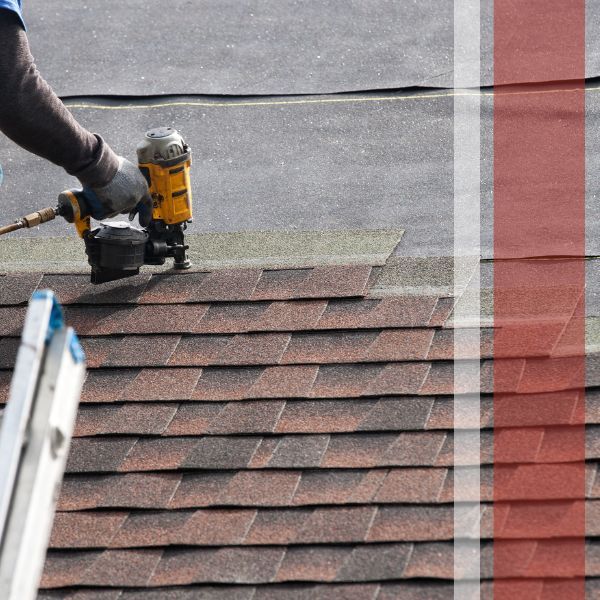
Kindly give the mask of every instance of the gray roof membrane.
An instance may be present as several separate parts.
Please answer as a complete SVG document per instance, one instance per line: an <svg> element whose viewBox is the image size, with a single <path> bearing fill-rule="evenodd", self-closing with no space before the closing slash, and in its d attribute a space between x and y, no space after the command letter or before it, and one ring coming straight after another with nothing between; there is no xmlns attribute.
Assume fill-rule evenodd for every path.
<svg viewBox="0 0 600 600"><path fill-rule="evenodd" d="M84 126L103 135L115 150L133 160L137 143L147 128L170 124L180 130L193 149L192 183L194 195L194 221L189 233L252 231L292 231L374 229L405 229L405 233L396 253L405 256L453 256L453 91L444 91L236 100L189 97L151 101L112 102L95 100L69 102L72 112ZM61 169L17 147L5 137L0 137L0 160L5 172L5 182L0 191L4 223L41 207L54 204L59 191L78 184ZM589 86L587 96L587 255L600 255L600 173L597 168L600 152L600 88ZM491 258L493 238L492 167L492 97L482 96L482 256ZM59 219L23 236L72 236L72 229ZM570 228L551 232L569 255L568 239L560 240ZM545 119L543 104L534 118ZM576 115L563 115L563 119L580 118Z"/></svg>
<svg viewBox="0 0 600 600"><path fill-rule="evenodd" d="M24 3L31 45L40 70L61 96L195 94L220 95L277 95L330 93L413 87L453 87L453 2L449 0L368 0L324 0L317 2L291 0L173 0L166 5L158 0L103 0L101 5L91 2L45 2L40 0ZM594 8L595 2L588 2L586 51L587 77L600 76L600 11ZM482 1L482 85L493 85L492 0Z"/></svg>

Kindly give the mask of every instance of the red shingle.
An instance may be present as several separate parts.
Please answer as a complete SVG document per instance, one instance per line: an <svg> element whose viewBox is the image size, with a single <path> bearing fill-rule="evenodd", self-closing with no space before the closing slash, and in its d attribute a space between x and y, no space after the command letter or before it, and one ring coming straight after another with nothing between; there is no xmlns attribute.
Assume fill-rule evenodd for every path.
<svg viewBox="0 0 600 600"><path fill-rule="evenodd" d="M218 303L206 305L207 309L202 318L194 323L189 332L196 333L215 334L238 333L257 330L256 324L261 321L270 304L269 302L233 302L229 303Z"/></svg>
<svg viewBox="0 0 600 600"><path fill-rule="evenodd" d="M0 338L0 369L13 369L15 363L20 341L18 338Z"/></svg>
<svg viewBox="0 0 600 600"><path fill-rule="evenodd" d="M120 467L137 442L137 437L90 437L88 438L73 438L65 472L111 472L118 471Z"/></svg>
<svg viewBox="0 0 600 600"><path fill-rule="evenodd" d="M139 401L148 400L152 401L169 400L188 400L192 398L199 379L203 373L202 369L188 368L158 369L150 369L146 368L137 371L131 381L120 390L119 400L128 401Z"/></svg>
<svg viewBox="0 0 600 600"><path fill-rule="evenodd" d="M226 548L217 549L165 550L157 567L153 573L150 585L184 585L190 583L212 582L217 583L248 583L271 582L275 577L280 563L285 553L284 548L264 548L259 550L251 548Z"/></svg>
<svg viewBox="0 0 600 600"><path fill-rule="evenodd" d="M454 512L452 506L382 506L378 508L368 534L366 541L373 542L398 541L414 541L447 540L452 539L454 530L453 524Z"/></svg>
<svg viewBox="0 0 600 600"><path fill-rule="evenodd" d="M0 336L20 337L25 318L27 307L23 306L2 306L0 301ZM2 276L0 276L0 285L3 285Z"/></svg>
<svg viewBox="0 0 600 600"><path fill-rule="evenodd" d="M233 338L230 336L212 335L214 336L205 336L183 337L170 357L169 362L169 366L206 366L218 364L220 356L222 355Z"/></svg>
<svg viewBox="0 0 600 600"><path fill-rule="evenodd" d="M409 577L414 573L424 577L446 577L448 560L452 563L452 546L448 544L415 544L399 544L352 546L321 546L257 548L211 548L152 550L107 550L103 552L82 551L72 556L59 552L50 552L43 581L45 587L84 585L93 586L126 585L128 580L135 586L155 586L184 585L192 583L268 583L278 581L356 581L391 580ZM432 561L427 568L427 559Z"/></svg>
<svg viewBox="0 0 600 600"><path fill-rule="evenodd" d="M345 547L330 547L323 549L318 547L296 548L292 547L288 549L277 573L276 581L332 581L336 580L337 575L351 555L353 549Z"/></svg>
<svg viewBox="0 0 600 600"><path fill-rule="evenodd" d="M81 343L86 354L88 368L113 367L157 367L166 365L180 340L180 335L154 335L152 336L129 336L84 338Z"/></svg>
<svg viewBox="0 0 600 600"><path fill-rule="evenodd" d="M125 472L130 471L134 472L145 471L175 470L182 466L193 451L197 443L193 438L160 438L158 439L139 439L123 459L118 470Z"/></svg>
<svg viewBox="0 0 600 600"><path fill-rule="evenodd" d="M248 393L248 397L255 398L303 397L308 396L315 380L319 368L315 366L280 366L278 367L268 367L262 371L259 378L254 382L252 387Z"/></svg>
<svg viewBox="0 0 600 600"><path fill-rule="evenodd" d="M109 547L114 536L128 519L129 512L59 512L55 515L53 528L49 544L49 548L90 548Z"/></svg>
<svg viewBox="0 0 600 600"><path fill-rule="evenodd" d="M451 579L454 575L454 556L453 545L450 541L449 543L434 543L414 544L414 549L411 555L403 575L408 578L414 578L418 577L429 578Z"/></svg>
<svg viewBox="0 0 600 600"><path fill-rule="evenodd" d="M185 475L170 504L171 508L198 507L216 505L264 506L289 506L295 490L301 475L299 472L257 471L241 471L236 473L225 472L194 475L196 474Z"/></svg>
<svg viewBox="0 0 600 600"><path fill-rule="evenodd" d="M274 431L280 415L285 405L284 401L269 400L265 401L249 401L237 403L232 402L226 404L218 418L213 421L208 429L208 433L217 434L250 433L261 433Z"/></svg>
<svg viewBox="0 0 600 600"><path fill-rule="evenodd" d="M130 316L136 309L135 305L126 304L115 306L64 306L64 314L66 322L75 329L79 336L104 335L111 335L121 333L138 333L139 329L133 332L129 331L125 324ZM135 324L144 326L151 321L152 316L148 315L148 319L144 321L144 325L137 323Z"/></svg>
<svg viewBox="0 0 600 600"><path fill-rule="evenodd" d="M293 505L318 504L340 504L363 503L371 502L386 476L388 471L384 469L365 471L330 471L322 469L303 473L296 490L293 500Z"/></svg>
<svg viewBox="0 0 600 600"><path fill-rule="evenodd" d="M379 589L378 584L335 584L331 583L325 584L294 584L271 585L256 587L252 600L314 600L318 599L323 600L376 600Z"/></svg>
<svg viewBox="0 0 600 600"><path fill-rule="evenodd" d="M282 300L295 297L296 291L311 277L312 269L286 269L284 270L266 270L262 272L261 276L252 296L252 300Z"/></svg>
<svg viewBox="0 0 600 600"><path fill-rule="evenodd" d="M368 413L376 401L366 400L351 401L339 400L307 400L303 401L286 401L274 431L281 433L313 433L343 431L355 431L361 422Z"/></svg>
<svg viewBox="0 0 600 600"><path fill-rule="evenodd" d="M233 400L247 398L252 385L259 379L263 372L263 368L226 368L220 369L208 368L203 370L196 387L191 396L195 400Z"/></svg>
<svg viewBox="0 0 600 600"><path fill-rule="evenodd" d="M271 302L259 321L255 324L258 330L280 330L285 331L308 330L316 328L320 318L327 306L327 301L323 300L297 300L295 301Z"/></svg>
<svg viewBox="0 0 600 600"><path fill-rule="evenodd" d="M203 287L208 277L208 273L201 272L185 273L176 273L170 272L153 275L140 299L140 303L161 304L183 303L193 301L199 289Z"/></svg>
<svg viewBox="0 0 600 600"><path fill-rule="evenodd" d="M445 325L453 309L455 300L452 298L443 297L438 299L428 324L429 327L441 327Z"/></svg>
<svg viewBox="0 0 600 600"><path fill-rule="evenodd" d="M316 300L298 301L229 303L223 304L212 304L203 318L193 326L191 332L196 333L243 333L253 331L294 331L314 328L327 304L327 300Z"/></svg>
<svg viewBox="0 0 600 600"><path fill-rule="evenodd" d="M565 357L564 358L530 359L526 361L524 370L518 386L518 393L536 393L558 391L573 388L580 388L585 387L585 357Z"/></svg>
<svg viewBox="0 0 600 600"><path fill-rule="evenodd" d="M285 333L257 333L255 334L239 334L231 336L205 336L183 337L169 360L169 365L179 366L240 365L262 365L279 363L283 353L290 339L290 335Z"/></svg>
<svg viewBox="0 0 600 600"><path fill-rule="evenodd" d="M39 283L42 279L42 275L38 274L0 274L0 305L15 305L27 303L33 293L38 287Z"/></svg>
<svg viewBox="0 0 600 600"><path fill-rule="evenodd" d="M81 402L102 403L116 402L124 398L124 391L136 378L140 374L140 370L134 369L120 369L103 371L96 370L88 371L83 388ZM151 400L155 398L151 393L138 399L142 400Z"/></svg>
<svg viewBox="0 0 600 600"><path fill-rule="evenodd" d="M452 395L454 392L454 366L452 362L444 363L439 362L431 364L426 376L425 380L417 393L424 395Z"/></svg>
<svg viewBox="0 0 600 600"><path fill-rule="evenodd" d="M551 392L536 394L495 395L494 399L497 415L495 419L495 427L522 427L552 425L571 424L576 414L576 408L585 395L579 390L570 390L572 391Z"/></svg>
<svg viewBox="0 0 600 600"><path fill-rule="evenodd" d="M38 289L49 289L53 290L61 304L135 304L143 293L151 277L147 272L128 279L106 283L100 288L90 283L89 275L85 274L56 275L47 274L42 277Z"/></svg>
<svg viewBox="0 0 600 600"><path fill-rule="evenodd" d="M63 589L59 592L48 590L47 591L39 590L38 596L38 600L56 600L56 598L60 598L62 600L122 600L123 598L121 589L108 589L94 588L93 590L80 588L75 590L66 591Z"/></svg>
<svg viewBox="0 0 600 600"><path fill-rule="evenodd" d="M319 298L357 296L364 294L371 270L369 266L359 265L355 266L333 266L315 267L311 269L297 269L264 271L251 299L257 300L274 299L309 298Z"/></svg>
<svg viewBox="0 0 600 600"><path fill-rule="evenodd" d="M174 305L163 304L159 305L138 305L132 311L125 314L116 322L117 332L134 334L171 333L189 333L193 331L197 323L203 319L209 309L209 304L198 304Z"/></svg>
<svg viewBox="0 0 600 600"><path fill-rule="evenodd" d="M494 475L495 479L496 499L501 500L515 499L524 500L534 500L542 498L549 500L556 499L576 499L581 496L580 489L583 482L583 465L579 463L569 464L546 464L497 467Z"/></svg>
<svg viewBox="0 0 600 600"><path fill-rule="evenodd" d="M436 297L427 297L406 296L378 299L365 299L331 300L318 323L318 329L354 329L388 327L424 327L428 325L434 307L436 303Z"/></svg>
<svg viewBox="0 0 600 600"><path fill-rule="evenodd" d="M371 384L385 368L381 365L338 365L332 366L326 365L318 368L318 374L311 392L311 396L327 398L334 397L345 397L360 396L364 394Z"/></svg>
<svg viewBox="0 0 600 600"><path fill-rule="evenodd" d="M158 435L163 433L176 415L178 407L176 404L155 403L144 403L128 404L80 406L74 436L77 437L104 434L129 434Z"/></svg>
<svg viewBox="0 0 600 600"><path fill-rule="evenodd" d="M434 403L433 398L407 397L394 397L378 399L376 403L362 421L357 429L362 431L375 430L406 430L425 429Z"/></svg>
<svg viewBox="0 0 600 600"><path fill-rule="evenodd" d="M46 558L43 575L40 584L40 588L50 588L69 587L79 584L84 573L91 568L97 559L103 554L101 550L93 552L89 551L84 553L82 552L75 553L67 552L49 552Z"/></svg>
<svg viewBox="0 0 600 600"><path fill-rule="evenodd" d="M0 371L0 404L5 404L8 400L10 386L12 378L12 372L6 371Z"/></svg>
<svg viewBox="0 0 600 600"><path fill-rule="evenodd" d="M562 321L541 322L537 323L528 321L504 324L496 331L494 353L495 358L504 358L542 356L550 356L565 328L566 320Z"/></svg>
<svg viewBox="0 0 600 600"><path fill-rule="evenodd" d="M495 550L498 562L502 567L501 578L515 577L536 578L550 577L554 578L563 577L567 578L578 577L586 577L586 562L583 558L584 547L580 540L576 539L569 540L515 541L505 541L497 546ZM488 560L483 563L490 566L483 572L489 577L492 562L491 548L487 547ZM587 561L587 574L592 575L596 572L594 565ZM593 546L587 545L588 557Z"/></svg>
<svg viewBox="0 0 600 600"><path fill-rule="evenodd" d="M487 360L483 362L481 369L481 381L480 385L482 393L513 393L518 391L519 383L522 377L527 361L522 359L499 359L494 361ZM548 392L553 390L544 390Z"/></svg>
<svg viewBox="0 0 600 600"><path fill-rule="evenodd" d="M401 361L425 359L433 333L427 330L409 329L392 329L381 331L361 331L330 333L305 333L292 335L290 342L281 360L282 364L291 363L318 363L323 364L336 363Z"/></svg>
<svg viewBox="0 0 600 600"><path fill-rule="evenodd" d="M377 332L353 332L325 333L307 333L293 334L282 358L282 363L286 364L305 363L335 363L360 362L365 359L369 347L377 338Z"/></svg>
<svg viewBox="0 0 600 600"><path fill-rule="evenodd" d="M292 543L317 543L356 542L365 540L372 521L377 509L372 506L363 506L361 507L335 508L315 508L309 514Z"/></svg>
<svg viewBox="0 0 600 600"><path fill-rule="evenodd" d="M431 503L439 502L448 473L448 469L429 469L418 468L414 469L399 469L391 470L377 493L376 502Z"/></svg>
<svg viewBox="0 0 600 600"><path fill-rule="evenodd" d="M112 547L138 547L164 545L236 545L244 543L247 531L256 517L256 509L212 509L210 510L184 511L174 511L131 513L112 541Z"/></svg>
<svg viewBox="0 0 600 600"><path fill-rule="evenodd" d="M360 296L365 294L372 268L367 265L352 265L348 266L321 266L313 268L308 279L295 292L295 298L311 298Z"/></svg>
<svg viewBox="0 0 600 600"><path fill-rule="evenodd" d="M172 436L183 435L198 435L207 433L212 423L221 422L220 416L226 404L218 402L197 402L178 405L177 411L164 434Z"/></svg>
<svg viewBox="0 0 600 600"><path fill-rule="evenodd" d="M365 359L375 361L399 361L422 360L426 358L433 336L433 332L425 329L395 329L381 331L369 349Z"/></svg>
<svg viewBox="0 0 600 600"><path fill-rule="evenodd" d="M245 543L253 545L274 544L278 544L285 545L293 543L298 537L304 525L314 509L306 508L296 508L294 509L259 509L245 538ZM337 509L329 509L331 512Z"/></svg>
<svg viewBox="0 0 600 600"><path fill-rule="evenodd" d="M430 370L430 365L427 363L390 363L385 366L377 377L365 391L365 395L415 394L419 393Z"/></svg>
<svg viewBox="0 0 600 600"><path fill-rule="evenodd" d="M46 563L41 586L47 588L80 585L93 586L97 585L136 586L140 587L146 585L153 571L161 562L162 550L106 550L102 552L82 552L75 555L65 554L61 552L50 553Z"/></svg>
<svg viewBox="0 0 600 600"><path fill-rule="evenodd" d="M129 473L116 475L86 475L66 477L63 483L58 504L58 510L80 510L96 508L147 508L151 509L166 508L178 487L182 477L179 473L142 474Z"/></svg>
<svg viewBox="0 0 600 600"><path fill-rule="evenodd" d="M360 545L353 548L350 556L336 576L337 581L387 580L404 578L409 560L413 552L413 544L386 544L384 545Z"/></svg>
<svg viewBox="0 0 600 600"><path fill-rule="evenodd" d="M504 504L496 503L493 510L493 519L491 513L489 520L495 524L490 529L490 534L495 534L496 539L521 539L529 537L533 525L538 539L547 538L573 537L573 524L582 522L585 512L587 512L587 535L594 536L599 524L592 518L598 514L599 502L589 502L585 504L583 500L578 501L566 501L550 502L546 501L521 503L513 502Z"/></svg>

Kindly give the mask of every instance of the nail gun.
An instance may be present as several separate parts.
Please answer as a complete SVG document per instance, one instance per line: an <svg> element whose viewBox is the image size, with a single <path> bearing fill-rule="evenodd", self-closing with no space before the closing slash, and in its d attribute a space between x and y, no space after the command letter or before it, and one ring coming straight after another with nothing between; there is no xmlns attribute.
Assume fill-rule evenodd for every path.
<svg viewBox="0 0 600 600"><path fill-rule="evenodd" d="M67 190L59 194L57 208L46 208L21 218L14 223L0 229L0 235L20 229L33 227L61 216L74 225L85 244L85 249L91 269L91 283L98 284L136 275L142 265L163 265L167 258L174 258L174 269L187 269L191 267L183 232L192 220L192 197L190 180L191 150L177 131L169 126L149 130L137 148L138 165L148 183L153 202L151 223L145 228L138 228L123 222L102 222L97 228L91 229L90 205L84 190Z"/></svg>

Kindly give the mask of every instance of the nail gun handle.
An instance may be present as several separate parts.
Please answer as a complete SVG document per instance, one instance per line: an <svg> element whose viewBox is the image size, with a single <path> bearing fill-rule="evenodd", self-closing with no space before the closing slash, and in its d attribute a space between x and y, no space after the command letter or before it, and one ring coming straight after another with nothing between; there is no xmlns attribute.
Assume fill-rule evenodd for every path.
<svg viewBox="0 0 600 600"><path fill-rule="evenodd" d="M64 217L67 222L74 223L79 236L83 238L86 231L90 230L90 223L91 211L84 192L81 190L67 190L58 195L58 214Z"/></svg>

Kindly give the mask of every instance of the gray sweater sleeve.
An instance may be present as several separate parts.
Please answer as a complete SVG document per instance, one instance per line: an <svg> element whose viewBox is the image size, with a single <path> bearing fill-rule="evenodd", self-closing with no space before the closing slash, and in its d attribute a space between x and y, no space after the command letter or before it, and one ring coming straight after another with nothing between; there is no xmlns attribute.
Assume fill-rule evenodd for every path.
<svg viewBox="0 0 600 600"><path fill-rule="evenodd" d="M112 180L118 168L118 158L100 136L91 133L81 127L37 71L30 50L26 34L16 14L0 8L0 130L22 147L62 167L70 174L78 178L84 186L95 187L104 186Z"/></svg>

